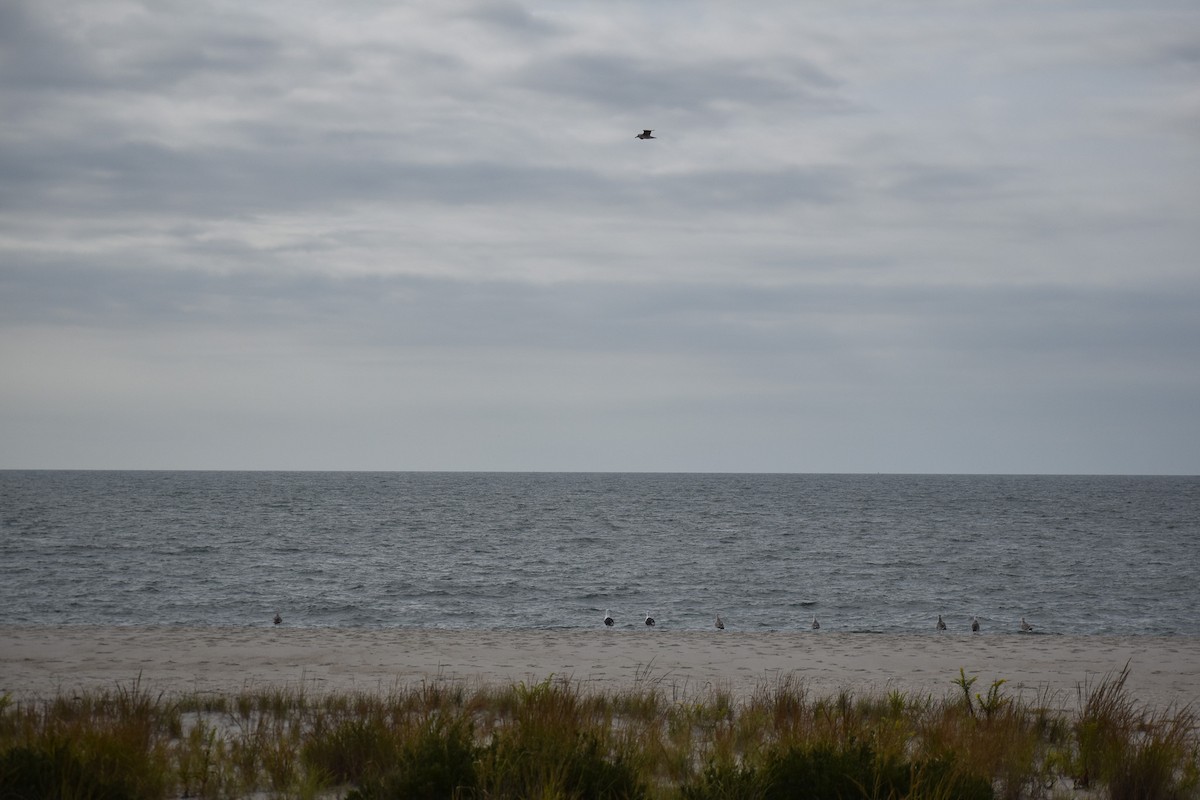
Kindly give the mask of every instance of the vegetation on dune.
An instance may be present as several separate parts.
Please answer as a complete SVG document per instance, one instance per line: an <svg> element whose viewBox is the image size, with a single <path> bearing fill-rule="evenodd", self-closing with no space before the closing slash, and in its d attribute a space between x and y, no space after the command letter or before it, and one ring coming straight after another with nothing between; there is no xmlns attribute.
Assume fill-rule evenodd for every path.
<svg viewBox="0 0 1200 800"><path fill-rule="evenodd" d="M1192 710L1142 708L1126 692L1127 669L1080 688L1077 712L1055 711L1049 697L1031 703L1006 693L1003 680L975 693L974 678L961 671L945 699L900 694L811 698L802 683L787 677L744 698L713 688L684 697L643 676L636 687L616 693L593 692L562 678L503 687L434 681L385 693L314 694L301 689L176 696L152 695L137 683L106 692L24 702L0 696L0 798L125 799L285 797L358 800L555 798L716 800L747 799L1009 800L1077 797L1150 800L1200 798L1200 736Z"/></svg>

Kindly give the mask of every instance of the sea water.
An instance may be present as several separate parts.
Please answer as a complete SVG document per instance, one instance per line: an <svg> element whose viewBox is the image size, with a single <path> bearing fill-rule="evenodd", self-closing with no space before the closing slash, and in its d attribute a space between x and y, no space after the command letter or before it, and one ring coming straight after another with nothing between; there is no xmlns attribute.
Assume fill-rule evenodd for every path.
<svg viewBox="0 0 1200 800"><path fill-rule="evenodd" d="M0 625L269 625L276 611L292 626L583 629L599 627L607 610L621 627L640 627L649 613L662 629L705 629L719 612L730 630L806 630L816 616L824 631L931 632L940 613L953 633L967 634L970 618L978 615L984 634L1016 632L1022 615L1042 633L1200 635L1200 477L672 474L0 471Z"/></svg>

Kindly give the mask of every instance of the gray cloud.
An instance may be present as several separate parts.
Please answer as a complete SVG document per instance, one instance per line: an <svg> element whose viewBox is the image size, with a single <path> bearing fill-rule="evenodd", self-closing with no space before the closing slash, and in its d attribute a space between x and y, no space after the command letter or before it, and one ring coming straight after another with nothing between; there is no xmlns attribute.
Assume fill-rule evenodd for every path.
<svg viewBox="0 0 1200 800"><path fill-rule="evenodd" d="M784 61L713 59L673 62L637 56L573 53L553 58L539 59L516 76L520 84L541 91L565 95L585 102L602 104L624 111L647 113L658 111L712 112L719 103L742 108L786 103L804 111L846 111L850 105L835 93L838 82L821 70L800 59Z"/></svg>
<svg viewBox="0 0 1200 800"><path fill-rule="evenodd" d="M996 197L1012 183L1014 170L983 164L968 168L946 165L897 164L888 172L888 191L897 197L917 202L977 202Z"/></svg>
<svg viewBox="0 0 1200 800"><path fill-rule="evenodd" d="M932 9L894 16L782 6L758 11L580 3L257 4L233 11L204 3L112 3L0 4L0 342L1 466L271 466L420 468L1176 471L1200 469L1194 365L1200 341L1195 227L1187 210L1196 207L1195 10L1177 5L1027 12L987 2L967 15ZM337 425L315 457L292 444L298 430ZM156 444L186 426L183 449ZM650 143L632 139L643 126L660 132Z"/></svg>
<svg viewBox="0 0 1200 800"><path fill-rule="evenodd" d="M101 213L118 206L125 213L186 214L192 217L224 217L275 210L320 208L350 201L460 205L506 203L523 206L560 206L566 202L583 207L630 204L655 208L717 208L735 204L746 210L785 206L791 203L834 203L846 196L856 180L848 168L787 166L769 170L698 169L675 175L621 177L584 168L463 161L446 164L395 161L349 142L331 145L312 141L263 149L231 148L176 148L153 142L132 140L109 143L29 142L0 154L0 202L10 209L43 208L51 202L60 210ZM923 176L927 193L936 180L943 191L980 183L974 175L940 173L935 177ZM913 192L917 179L909 172L898 191Z"/></svg>
<svg viewBox="0 0 1200 800"><path fill-rule="evenodd" d="M45 5L17 0L0 6L0 64L0 85L5 91L5 101L19 100L22 93L68 90L77 91L95 89L102 83L95 73L94 63L66 35L40 15L49 9Z"/></svg>
<svg viewBox="0 0 1200 800"><path fill-rule="evenodd" d="M564 32L562 27L551 22L541 16L535 14L517 2L484 2L462 12L463 16L489 26L494 26L501 35L513 35L524 38L540 39Z"/></svg>
<svg viewBox="0 0 1200 800"><path fill-rule="evenodd" d="M758 287L731 283L683 287L663 283L579 282L539 285L510 281L463 281L399 275L347 277L267 271L230 276L196 271L101 268L69 264L36 263L4 273L2 312L9 325L30 326L51 322L126 332L218 329L252 336L265 329L285 331L300 344L309 339L309 329L326 344L345 348L492 347L580 352L785 354L827 348L867 351L912 347L926 355L942 352L949 358L1078 359L1099 364L1144 357L1187 358L1200 344L1192 314L1200 298L1196 281L1137 291L1055 285L1008 286L868 287L849 284ZM848 319L857 323L831 334L829 321Z"/></svg>

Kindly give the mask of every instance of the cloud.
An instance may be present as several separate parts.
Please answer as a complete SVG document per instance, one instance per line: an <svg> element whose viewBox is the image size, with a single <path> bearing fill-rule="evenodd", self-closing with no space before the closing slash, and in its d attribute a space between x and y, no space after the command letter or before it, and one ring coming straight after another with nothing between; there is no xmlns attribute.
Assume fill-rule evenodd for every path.
<svg viewBox="0 0 1200 800"><path fill-rule="evenodd" d="M538 60L518 73L517 80L522 86L543 92L563 95L584 103L605 105L623 112L650 113L680 111L694 115L730 112L769 105L787 104L800 111L843 112L849 105L835 93L838 81L801 59L713 59L674 61L631 55L569 53Z"/></svg>
<svg viewBox="0 0 1200 800"><path fill-rule="evenodd" d="M510 35L526 39L539 39L563 33L563 28L515 2L481 2L460 11L464 17L495 28L500 35Z"/></svg>
<svg viewBox="0 0 1200 800"><path fill-rule="evenodd" d="M54 26L53 21L40 16L46 11L45 5L17 0L0 7L0 84L5 89L5 100L20 99L19 94L60 90L85 90L97 87L101 82L95 77L92 62L77 48L73 47L67 32Z"/></svg>
<svg viewBox="0 0 1200 800"><path fill-rule="evenodd" d="M1197 206L1195 11L1186 6L1023 9L989 2L965 12L936 7L898 9L602 3L373 3L146 4L102 1L0 5L0 367L13 378L0 397L2 426L10 465L101 465L104 437L73 451L54 431L113 427L147 466L164 463L163 432L188 426L178 465L320 465L289 443L298 428L329 425L347 408L364 421L322 441L338 466L429 467L1086 470L1196 469L1195 380L1196 235L1188 210ZM367 422L390 429L389 403L424 420L380 437ZM386 442L420 441L422 457L385 463ZM244 449L222 427L274 431ZM207 441L226 441L232 463L218 464ZM1124 460L1132 430L1142 433L1137 464ZM644 126L660 133L652 142L632 138Z"/></svg>

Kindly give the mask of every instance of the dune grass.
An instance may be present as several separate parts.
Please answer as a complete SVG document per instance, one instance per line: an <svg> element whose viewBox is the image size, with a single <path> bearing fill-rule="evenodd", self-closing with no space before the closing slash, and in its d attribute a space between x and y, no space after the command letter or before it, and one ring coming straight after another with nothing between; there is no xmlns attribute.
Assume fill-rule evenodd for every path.
<svg viewBox="0 0 1200 800"><path fill-rule="evenodd" d="M106 692L23 701L0 696L0 798L155 800L162 798L347 798L353 800L416 798L557 798L717 800L721 798L855 798L956 800L1085 797L1146 800L1200 798L1200 746L1195 715L1189 708L1151 709L1140 706L1126 691L1127 669L1080 687L1077 712L1055 711L1049 697L1028 703L1006 693L1002 680L979 692L965 671L948 681L944 699L893 692L883 695L812 697L801 682L787 676L742 698L712 686L683 696L647 678L624 692L598 692L556 677L530 684L469 686L441 679L379 693L318 694L302 688L170 696L148 693L138 681Z"/></svg>

